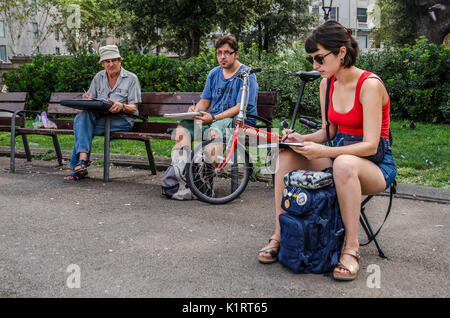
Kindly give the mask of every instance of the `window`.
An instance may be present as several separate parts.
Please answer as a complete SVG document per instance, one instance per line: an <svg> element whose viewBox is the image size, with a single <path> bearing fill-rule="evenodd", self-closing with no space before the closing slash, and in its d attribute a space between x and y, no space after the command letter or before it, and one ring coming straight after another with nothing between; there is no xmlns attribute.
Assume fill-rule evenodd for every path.
<svg viewBox="0 0 450 318"><path fill-rule="evenodd" d="M2 20L0 20L0 37L5 37L4 21Z"/></svg>
<svg viewBox="0 0 450 318"><path fill-rule="evenodd" d="M37 13L37 0L32 0L32 12L35 16Z"/></svg>
<svg viewBox="0 0 450 318"><path fill-rule="evenodd" d="M7 60L6 45L0 45L0 59L6 62Z"/></svg>
<svg viewBox="0 0 450 318"><path fill-rule="evenodd" d="M59 27L57 26L55 26L55 31L54 29L55 36L55 40L57 40L58 42L59 38Z"/></svg>
<svg viewBox="0 0 450 318"><path fill-rule="evenodd" d="M56 55L60 55L60 48L58 47L55 48L55 53Z"/></svg>
<svg viewBox="0 0 450 318"><path fill-rule="evenodd" d="M330 15L330 19L332 19L338 21L339 21L339 8L337 7L333 7L332 9L331 7Z"/></svg>
<svg viewBox="0 0 450 318"><path fill-rule="evenodd" d="M320 14L319 9L318 7L313 7L312 9L312 13Z"/></svg>
<svg viewBox="0 0 450 318"><path fill-rule="evenodd" d="M367 36L365 35L358 35L357 38L358 45L360 49L364 49L367 48Z"/></svg>
<svg viewBox="0 0 450 318"><path fill-rule="evenodd" d="M367 22L367 9L365 8L357 8L357 18L358 22L368 23Z"/></svg>
<svg viewBox="0 0 450 318"><path fill-rule="evenodd" d="M38 25L37 23L33 23L33 35L34 39L38 39L39 35Z"/></svg>

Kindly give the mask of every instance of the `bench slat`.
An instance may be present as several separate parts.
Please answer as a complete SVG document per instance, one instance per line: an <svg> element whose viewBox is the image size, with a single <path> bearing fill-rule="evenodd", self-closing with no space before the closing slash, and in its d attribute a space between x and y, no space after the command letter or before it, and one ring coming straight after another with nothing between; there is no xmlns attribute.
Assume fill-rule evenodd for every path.
<svg viewBox="0 0 450 318"><path fill-rule="evenodd" d="M37 129L33 128L17 128L16 130L16 134L27 134L46 135L56 135L60 134L69 135L73 135L73 130L65 129L47 129L41 128Z"/></svg>
<svg viewBox="0 0 450 318"><path fill-rule="evenodd" d="M79 92L55 92L57 93L52 93L50 99L49 103L58 103L62 100L69 99L81 99L81 97L83 93Z"/></svg>
<svg viewBox="0 0 450 318"><path fill-rule="evenodd" d="M11 122L11 117L0 117L0 126L8 126L9 131L10 130ZM16 118L16 125L19 126L23 126L24 124L24 119L23 117L20 117Z"/></svg>
<svg viewBox="0 0 450 318"><path fill-rule="evenodd" d="M113 139L124 139L139 140L160 139L165 139L169 140L171 139L171 135L170 134L160 133L150 133L130 132L112 132L110 135L112 140Z"/></svg>
<svg viewBox="0 0 450 318"><path fill-rule="evenodd" d="M48 114L67 115L75 115L81 112L81 110L76 109L68 107L58 104L54 103L50 103L48 107Z"/></svg>
<svg viewBox="0 0 450 318"><path fill-rule="evenodd" d="M0 105L0 111L2 110L15 111L20 110L24 110L26 106L26 102L1 102Z"/></svg>
<svg viewBox="0 0 450 318"><path fill-rule="evenodd" d="M28 93L26 92L8 92L6 93L0 93L0 102L25 102L27 101Z"/></svg>

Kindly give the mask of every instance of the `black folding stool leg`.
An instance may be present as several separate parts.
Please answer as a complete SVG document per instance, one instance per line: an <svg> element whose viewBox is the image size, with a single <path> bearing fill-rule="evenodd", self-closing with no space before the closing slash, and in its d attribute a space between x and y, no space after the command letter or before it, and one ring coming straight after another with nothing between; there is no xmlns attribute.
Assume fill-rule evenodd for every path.
<svg viewBox="0 0 450 318"><path fill-rule="evenodd" d="M385 259L387 258L383 251L382 250L374 234L371 226L364 211L366 209L365 208L362 204L361 208L360 223L364 230L366 234L368 239L368 243L362 245L366 245L372 241L374 241L375 244L381 258ZM368 199L366 202L369 201Z"/></svg>
<svg viewBox="0 0 450 318"><path fill-rule="evenodd" d="M384 220L379 228L375 234L372 229L372 228L368 219L365 213L365 207L366 203L372 199L373 195L367 196L361 205L360 222L368 238L368 242L364 243L359 245L361 246L367 245L371 242L374 241L378 251L381 258L386 259L387 257L382 250L376 238L382 227L386 221L391 209L392 205L393 196L396 192L396 186L397 184L395 180L390 187L389 203Z"/></svg>

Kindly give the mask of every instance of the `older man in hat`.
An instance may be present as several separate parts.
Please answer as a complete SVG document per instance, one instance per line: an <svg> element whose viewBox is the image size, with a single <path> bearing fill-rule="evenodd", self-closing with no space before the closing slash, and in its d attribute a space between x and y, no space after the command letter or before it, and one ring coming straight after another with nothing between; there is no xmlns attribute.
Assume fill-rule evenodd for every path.
<svg viewBox="0 0 450 318"><path fill-rule="evenodd" d="M88 92L82 95L82 99L99 98L103 98L108 100L113 103L109 110L112 114L110 117L110 131L130 131L134 122L134 117L129 115L138 115L137 104L141 102L141 88L137 76L121 67L122 58L116 45L108 45L99 48L100 62L104 69L96 74L92 81ZM96 112L87 111L83 111L75 117L74 124L74 130L75 142L69 167L74 170L70 175L63 178L67 181L77 181L86 177L88 173L89 159L93 137L104 133L105 127L105 117Z"/></svg>

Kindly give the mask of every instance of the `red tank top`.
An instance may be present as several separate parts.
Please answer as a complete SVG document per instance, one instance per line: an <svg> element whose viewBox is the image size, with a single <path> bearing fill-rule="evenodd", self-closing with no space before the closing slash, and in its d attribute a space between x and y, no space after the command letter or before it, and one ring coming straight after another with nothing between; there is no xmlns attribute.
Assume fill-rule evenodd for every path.
<svg viewBox="0 0 450 318"><path fill-rule="evenodd" d="M333 76L331 80L331 84L329 92L329 100L330 106L328 112L328 117L330 121L337 125L338 129L341 133L359 135L363 135L363 110L359 99L361 87L364 80L368 78L372 73L364 70L357 83L355 95L354 105L351 110L345 113L339 113L334 110L332 99L335 77ZM381 137L385 138L389 138L390 112L390 99L388 96L388 101L382 108L382 114ZM378 77L372 77L378 79L382 82Z"/></svg>

